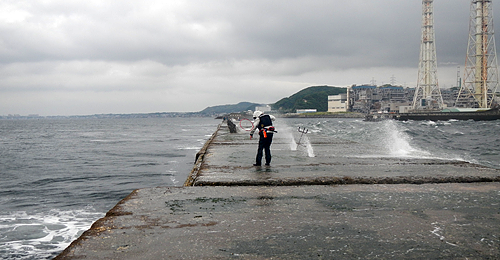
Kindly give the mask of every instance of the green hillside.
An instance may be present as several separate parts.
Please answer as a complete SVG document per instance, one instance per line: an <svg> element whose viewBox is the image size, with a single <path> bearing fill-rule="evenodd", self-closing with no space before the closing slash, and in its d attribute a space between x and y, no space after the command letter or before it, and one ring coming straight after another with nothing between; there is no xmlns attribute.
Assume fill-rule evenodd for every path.
<svg viewBox="0 0 500 260"><path fill-rule="evenodd" d="M274 110L278 110L285 113L290 112L294 112L298 109L317 109L318 112L324 112L328 111L328 96L341 94L347 92L346 88L333 87L329 86L313 86L302 90L296 93L289 97L284 98L272 105Z"/></svg>
<svg viewBox="0 0 500 260"><path fill-rule="evenodd" d="M256 103L245 102L241 102L237 104L225 105L221 105L208 107L198 113L204 114L208 114L210 115L215 114L236 113L249 110L254 110L256 106L260 105Z"/></svg>

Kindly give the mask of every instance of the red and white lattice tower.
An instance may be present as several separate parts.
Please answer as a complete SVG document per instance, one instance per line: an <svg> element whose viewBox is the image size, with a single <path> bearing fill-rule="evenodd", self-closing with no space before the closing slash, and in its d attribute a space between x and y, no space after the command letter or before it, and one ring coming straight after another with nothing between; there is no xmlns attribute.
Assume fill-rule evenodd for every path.
<svg viewBox="0 0 500 260"><path fill-rule="evenodd" d="M493 15L492 11L491 0L472 0L471 7L468 44L464 75L464 82L460 89L456 102L456 107L491 108L494 101L494 96L498 88L498 71L497 58L493 26Z"/></svg>
<svg viewBox="0 0 500 260"><path fill-rule="evenodd" d="M423 0L422 3L423 8L422 11L422 34L417 85L413 101L413 110L435 110L443 107L443 101L440 90L438 86L437 71L437 60L436 55L435 40L433 8L433 0Z"/></svg>

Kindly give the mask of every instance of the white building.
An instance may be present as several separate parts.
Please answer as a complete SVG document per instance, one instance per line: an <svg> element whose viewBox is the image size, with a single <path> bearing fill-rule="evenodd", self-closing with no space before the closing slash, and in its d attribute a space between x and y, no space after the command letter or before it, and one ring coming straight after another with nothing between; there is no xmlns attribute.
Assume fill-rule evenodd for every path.
<svg viewBox="0 0 500 260"><path fill-rule="evenodd" d="M317 111L317 109L298 109L297 108L296 113L316 113Z"/></svg>
<svg viewBox="0 0 500 260"><path fill-rule="evenodd" d="M348 104L347 100L348 100L347 94L338 94L340 95L336 95L328 96L328 112L347 112L348 106Z"/></svg>

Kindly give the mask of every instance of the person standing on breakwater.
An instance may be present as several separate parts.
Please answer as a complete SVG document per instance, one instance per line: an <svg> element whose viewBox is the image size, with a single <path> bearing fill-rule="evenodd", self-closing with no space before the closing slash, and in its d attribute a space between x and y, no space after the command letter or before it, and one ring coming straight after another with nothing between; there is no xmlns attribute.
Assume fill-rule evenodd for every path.
<svg viewBox="0 0 500 260"><path fill-rule="evenodd" d="M271 115L267 115L260 111L255 111L253 115L254 122L251 130L250 131L250 139L252 139L255 131L259 128L259 143L256 158L256 162L253 166L261 166L262 159L263 155L263 149L265 152L265 158L266 162L265 165L269 167L271 160L271 153L270 148L273 138L273 134L277 132L273 126L271 122L275 120L275 117Z"/></svg>

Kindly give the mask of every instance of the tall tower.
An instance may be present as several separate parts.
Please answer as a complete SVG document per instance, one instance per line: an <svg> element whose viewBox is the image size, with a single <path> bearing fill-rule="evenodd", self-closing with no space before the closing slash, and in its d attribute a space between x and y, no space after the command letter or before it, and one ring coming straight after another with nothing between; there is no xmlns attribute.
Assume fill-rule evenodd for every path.
<svg viewBox="0 0 500 260"><path fill-rule="evenodd" d="M437 71L437 60L436 55L433 10L433 0L423 0L422 3L423 8L422 11L422 34L417 85L413 101L413 110L435 110L443 107L443 101L440 90L438 86Z"/></svg>
<svg viewBox="0 0 500 260"><path fill-rule="evenodd" d="M498 88L498 77L497 58L493 26L493 17L491 4L491 0L472 0L471 7L468 44L465 68L464 73L464 83L461 87L456 102L456 106L462 107L491 108L494 95Z"/></svg>

